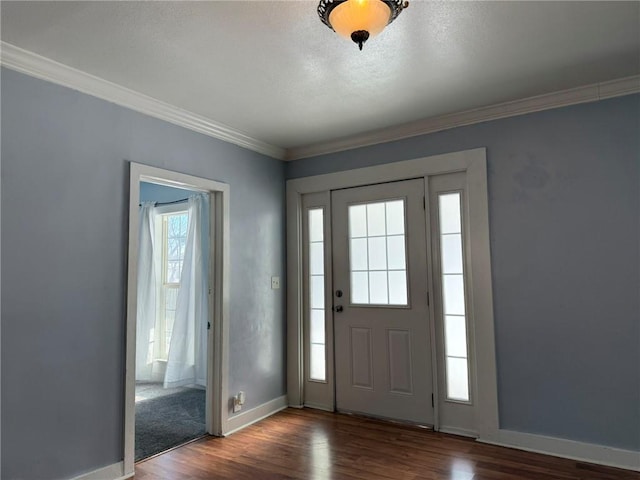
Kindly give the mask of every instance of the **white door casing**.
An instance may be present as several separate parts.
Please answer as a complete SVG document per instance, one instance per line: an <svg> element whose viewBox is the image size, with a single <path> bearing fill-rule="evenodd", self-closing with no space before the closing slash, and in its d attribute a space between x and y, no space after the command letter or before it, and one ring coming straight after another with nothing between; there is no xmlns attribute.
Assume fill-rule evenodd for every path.
<svg viewBox="0 0 640 480"><path fill-rule="evenodd" d="M427 186L430 177L457 172L465 172L465 190L467 201L468 216L465 220L470 242L465 247L469 265L465 276L471 296L467 299L473 311L472 326L476 336L472 339L477 383L472 410L473 427L468 429L477 433L482 441L495 441L499 434L491 278L488 219L486 149L476 149L358 169L291 180L287 182L288 323L288 393L290 406L299 406L307 402L303 388L303 348L302 325L304 298L301 291L302 279L302 197L307 194L402 180L419 178ZM440 428L438 406L436 401L433 424L436 429ZM338 314L328 316L328 324L334 322L337 329ZM429 278L429 291L433 299L434 278ZM335 409L335 403L329 403L322 406L330 410ZM432 248L427 241L424 248L431 254ZM435 319L432 300L430 307L432 318ZM433 387L438 397L437 384L434 380ZM327 351L328 357L334 353ZM338 371L342 366L336 365Z"/></svg>
<svg viewBox="0 0 640 480"><path fill-rule="evenodd" d="M459 195L460 203L461 254L460 267L464 277L467 277L470 269L470 257L469 253L470 233L468 227L468 208L466 190L466 175L464 171L450 174L429 176L429 196L428 200L431 229L432 265L434 318L437 373L437 383L440 430L450 433L468 436L477 437L478 433L475 427L475 412L474 405L476 394L475 352L473 302L469 301L470 295L469 281L464 281L464 290L462 302L465 304L462 316L445 313L445 295L441 279L451 271L451 266L445 268L442 263L450 263L452 254L447 255L449 262L443 258L443 238L452 235L443 234L442 224L447 222L441 218L439 201L442 196ZM456 338L451 338L447 342L447 334L454 337L453 332L448 332L446 327L447 317L463 322L466 335L466 346L468 377L468 399L456 399L448 398L447 372L447 353L447 349L455 343ZM465 349L460 344L459 349ZM457 338L459 344L461 339Z"/></svg>
<svg viewBox="0 0 640 480"><path fill-rule="evenodd" d="M480 442L505 446L600 464L640 471L637 452L581 442L513 431L499 428L491 263L487 174L487 153L485 148L468 150L289 180L287 184L287 362L288 397L290 406L298 407L309 401L305 396L311 393L303 390L303 348L302 327L303 323L302 266L302 198L308 194L322 192L326 194L333 190L417 178L424 180L428 198L451 189L463 191L464 253L466 296L465 302L469 312L468 329L470 368L475 371L475 385L470 385L471 402L467 405L444 401L435 401L434 429L442 431L473 436ZM438 176L457 172L464 172L463 190L459 185L441 185ZM439 292L434 292L434 278L430 279L432 325L441 313L433 310ZM333 396L325 391L320 400L322 408L334 410ZM438 243L434 240L432 245L427 245L434 269L440 268L433 252L437 253ZM437 219L427 218L428 230L437 233ZM331 262L326 262L326 274L331 278ZM434 380L435 398L442 398ZM465 409L468 415L458 416L459 407ZM333 315L327 315L327 326L333 323ZM466 425L463 429L457 420L463 420ZM439 331L431 337L435 339L443 332ZM328 198L324 206L329 209L330 205ZM432 276L440 274L437 269ZM326 351L330 357L334 352ZM468 427L469 418L473 426ZM449 408L449 413L441 410Z"/></svg>
<svg viewBox="0 0 640 480"><path fill-rule="evenodd" d="M206 193L210 195L210 246L209 283L211 290L209 297L209 316L212 327L208 332L206 416L207 432L216 435L224 435L228 430L227 392L228 388L228 351L229 339L228 320L229 310L230 234L230 186L224 183L158 168L131 162L130 169L128 269L126 343L126 354L123 474L127 476L134 473L135 387L135 360L137 300L138 229L140 194L140 182L143 181Z"/></svg>
<svg viewBox="0 0 640 480"><path fill-rule="evenodd" d="M333 318L331 308L332 276L331 259L332 255L331 240L331 215L329 214L330 196L329 192L318 193L305 195L303 199L302 238L304 246L302 250L303 256L303 292L305 308L303 314L304 319L303 330L304 362L304 378L305 406L320 409L333 410L334 395ZM316 340L312 334L311 317L312 313L321 313L324 321L324 350L323 359L314 361L323 363L324 378L315 378L311 368L311 343ZM319 234L323 241L322 246L322 262L318 262L311 269L310 252L310 214L312 210L320 211L322 219L322 225ZM310 281L313 274L322 274L322 281L323 298L315 300L322 305L323 311L311 308L312 286Z"/></svg>
<svg viewBox="0 0 640 480"><path fill-rule="evenodd" d="M336 408L341 410L429 425L433 424L430 326L427 299L427 282L425 238L424 183L419 179L332 191L333 264L335 349Z"/></svg>

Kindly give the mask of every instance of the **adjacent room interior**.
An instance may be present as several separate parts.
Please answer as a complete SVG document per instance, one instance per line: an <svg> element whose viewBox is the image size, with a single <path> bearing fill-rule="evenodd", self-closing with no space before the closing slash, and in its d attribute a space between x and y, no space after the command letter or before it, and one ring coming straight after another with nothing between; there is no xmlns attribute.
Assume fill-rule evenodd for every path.
<svg viewBox="0 0 640 480"><path fill-rule="evenodd" d="M139 461L200 437L206 434L205 409L205 396L207 385L207 356L209 253L209 214L208 195L183 189L145 182L140 182L140 212L138 280L138 308L136 336L135 421L135 460Z"/></svg>

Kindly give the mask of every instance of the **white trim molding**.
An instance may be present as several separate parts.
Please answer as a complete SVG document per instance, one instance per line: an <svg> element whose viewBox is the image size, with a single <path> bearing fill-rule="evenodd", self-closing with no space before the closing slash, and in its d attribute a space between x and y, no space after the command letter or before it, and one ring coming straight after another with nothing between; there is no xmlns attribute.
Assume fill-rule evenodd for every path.
<svg viewBox="0 0 640 480"><path fill-rule="evenodd" d="M289 161L312 157L389 142L474 124L531 113L632 94L640 92L640 75L628 77L536 96L455 113L437 116L397 126L309 146L287 149L285 160Z"/></svg>
<svg viewBox="0 0 640 480"><path fill-rule="evenodd" d="M124 480L133 477L133 473L128 474L124 474L124 462L121 461L95 470L75 477L71 480Z"/></svg>
<svg viewBox="0 0 640 480"><path fill-rule="evenodd" d="M622 78L463 111L432 117L414 122L322 143L288 149L261 141L235 129L206 117L172 105L16 46L6 42L0 42L0 64L7 68L88 94L164 121L282 160L296 160L404 139L463 126L583 103L591 102L640 92L640 75Z"/></svg>
<svg viewBox="0 0 640 480"><path fill-rule="evenodd" d="M135 408L135 364L137 305L137 279L140 182L144 181L208 193L211 199L210 226L211 230L209 285L213 285L213 295L209 296L209 318L213 327L209 330L207 365L206 425L207 432L214 435L223 435L228 432L228 392L229 356L230 254L230 186L225 183L131 162L130 167L128 269L126 339L125 400L124 425L124 475L134 474Z"/></svg>
<svg viewBox="0 0 640 480"><path fill-rule="evenodd" d="M508 447L570 459L631 470L640 471L640 452L620 449L606 446L558 438L500 429L495 440L478 439L479 442Z"/></svg>
<svg viewBox="0 0 640 480"><path fill-rule="evenodd" d="M230 435L246 427L272 415L284 409L288 408L288 400L286 395L279 397L239 414L229 418L227 421L225 436Z"/></svg>
<svg viewBox="0 0 640 480"><path fill-rule="evenodd" d="M498 409L492 286L489 237L486 149L469 150L327 174L287 180L287 359L288 394L290 406L300 406L305 403L303 387L302 284L302 195L339 189L456 172L466 172L467 193L469 200L469 217L471 237L471 267L469 280L474 294L470 299L474 311L476 361L477 373L476 427L479 435L488 439L495 439L498 428Z"/></svg>
<svg viewBox="0 0 640 480"><path fill-rule="evenodd" d="M285 149L267 143L251 137L233 128L205 117L172 105L90 74L47 58L5 42L0 42L0 59L2 66L38 78L73 89L168 122L263 154L280 160L285 157Z"/></svg>
<svg viewBox="0 0 640 480"><path fill-rule="evenodd" d="M514 448L603 465L640 471L640 452L633 451L563 439L500 429L499 425L491 269L489 240L486 150L482 148L321 175L292 179L287 182L287 299L288 393L290 406L300 408L304 405L302 366L302 253L301 249L302 221L302 195L310 193L461 171L466 171L470 226L474 234L470 245L472 262L470 271L472 290L479 293L472 295L474 317L477 376L477 393L476 432L441 426L440 432L476 437L479 442Z"/></svg>

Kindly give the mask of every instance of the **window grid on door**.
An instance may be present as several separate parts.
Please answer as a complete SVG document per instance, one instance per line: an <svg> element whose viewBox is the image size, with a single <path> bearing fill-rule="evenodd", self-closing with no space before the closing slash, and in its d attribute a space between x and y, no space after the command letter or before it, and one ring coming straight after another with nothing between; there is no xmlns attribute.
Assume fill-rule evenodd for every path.
<svg viewBox="0 0 640 480"><path fill-rule="evenodd" d="M379 305L408 306L405 234L405 199L387 201L353 205L349 206L349 248L351 305Z"/></svg>
<svg viewBox="0 0 640 480"><path fill-rule="evenodd" d="M445 371L447 400L470 402L467 328L465 302L465 283L461 205L461 194L457 192L438 194L441 271L444 334L445 340Z"/></svg>
<svg viewBox="0 0 640 480"><path fill-rule="evenodd" d="M326 381L326 351L325 328L325 287L324 248L324 208L310 208L308 212L308 236L309 308L309 340L310 344L309 355L309 379L315 381Z"/></svg>

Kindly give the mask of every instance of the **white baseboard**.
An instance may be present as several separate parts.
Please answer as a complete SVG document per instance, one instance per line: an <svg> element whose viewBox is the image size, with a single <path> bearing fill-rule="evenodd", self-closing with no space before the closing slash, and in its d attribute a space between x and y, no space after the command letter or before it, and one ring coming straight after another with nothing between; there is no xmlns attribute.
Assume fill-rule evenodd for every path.
<svg viewBox="0 0 640 480"><path fill-rule="evenodd" d="M636 471L640 471L640 452L563 439L507 430L499 430L495 441L477 438L477 442L512 448L564 458ZM228 419L224 435L228 436L248 426L289 407L286 395L282 396ZM124 466L123 462L119 462L73 478L72 480L125 480L133 477L133 473L127 475L123 473ZM443 433L473 437L478 436L474 433L461 429L444 427L438 430ZM302 408L297 405L292 408ZM309 408L318 408L313 405Z"/></svg>
<svg viewBox="0 0 640 480"><path fill-rule="evenodd" d="M640 471L640 452L558 438L506 430L499 430L495 441L478 438L479 442L508 447L575 460L636 471Z"/></svg>
<svg viewBox="0 0 640 480"><path fill-rule="evenodd" d="M124 474L124 462L121 461L81 475L73 478L72 480L124 480L133 477L134 473L128 474Z"/></svg>
<svg viewBox="0 0 640 480"><path fill-rule="evenodd" d="M288 407L288 400L286 395L272 400L252 409L228 419L224 433L225 437L282 410ZM125 480L133 477L134 473L124 474L124 462L119 462L114 464L83 474L72 479L73 480Z"/></svg>
<svg viewBox="0 0 640 480"><path fill-rule="evenodd" d="M232 417L227 420L223 433L224 437L230 435L250 425L276 413L288 407L288 400L286 394L245 412Z"/></svg>

